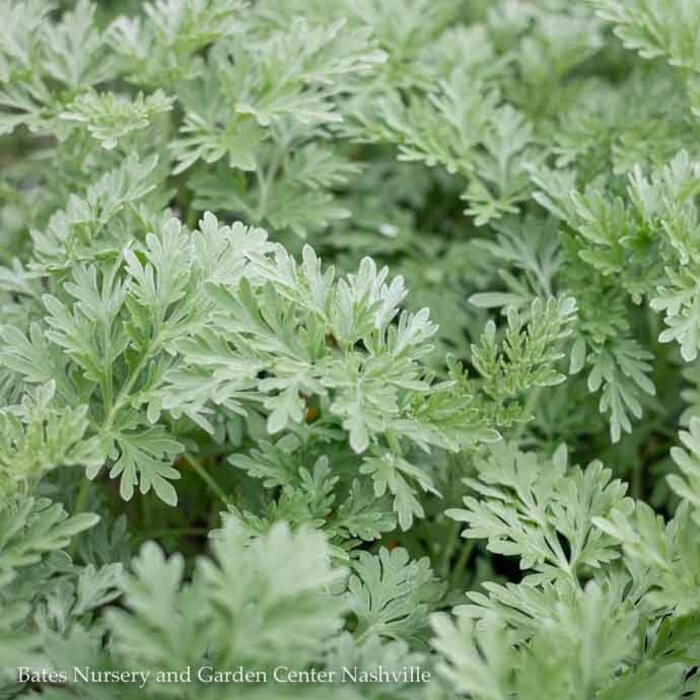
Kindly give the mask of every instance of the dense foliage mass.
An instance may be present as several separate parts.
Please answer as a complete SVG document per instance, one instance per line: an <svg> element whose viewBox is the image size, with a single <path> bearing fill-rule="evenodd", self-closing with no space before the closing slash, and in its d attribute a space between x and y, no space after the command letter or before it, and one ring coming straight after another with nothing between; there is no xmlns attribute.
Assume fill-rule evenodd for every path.
<svg viewBox="0 0 700 700"><path fill-rule="evenodd" d="M667 700L700 697L700 70L700 4L695 0L130 0L98 3L0 0L0 640L0 695L48 698L231 698L231 685L201 682L91 683L80 677L46 676L78 666L100 671L209 669L427 669L431 682L320 683L237 684L235 697L349 700Z"/></svg>

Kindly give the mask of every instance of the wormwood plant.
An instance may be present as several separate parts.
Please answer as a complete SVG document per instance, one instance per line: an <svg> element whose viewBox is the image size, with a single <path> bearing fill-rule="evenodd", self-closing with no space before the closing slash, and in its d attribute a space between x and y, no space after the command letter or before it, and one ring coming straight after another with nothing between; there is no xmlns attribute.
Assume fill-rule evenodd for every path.
<svg viewBox="0 0 700 700"><path fill-rule="evenodd" d="M0 696L10 698L296 698L344 700L673 700L700 697L700 46L700 5L694 0L186 0L118 1L0 0ZM185 669L321 672L332 682L211 683ZM143 682L89 682L121 672L150 672ZM380 682L353 682L346 673L389 674ZM431 675L417 684L402 672L414 666Z"/></svg>

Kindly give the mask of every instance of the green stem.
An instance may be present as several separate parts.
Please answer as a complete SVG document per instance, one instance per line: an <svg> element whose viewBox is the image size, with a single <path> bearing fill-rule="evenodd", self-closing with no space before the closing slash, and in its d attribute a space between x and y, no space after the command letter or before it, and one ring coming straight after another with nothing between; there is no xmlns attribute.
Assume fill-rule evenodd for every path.
<svg viewBox="0 0 700 700"><path fill-rule="evenodd" d="M259 163L256 167L256 178L258 185L259 193L258 204L255 213L256 218L258 222L262 221L266 215L267 211L267 204L270 187L273 183L284 157L285 150L283 147L278 154L273 159L265 173Z"/></svg>
<svg viewBox="0 0 700 700"><path fill-rule="evenodd" d="M658 337L660 332L659 327L659 315L649 306L647 306L647 319L649 330L649 343L651 348L655 348L658 343Z"/></svg>
<svg viewBox="0 0 700 700"><path fill-rule="evenodd" d="M84 511L86 506L90 484L90 480L84 475L83 475L75 503L74 510L74 515L80 514Z"/></svg>
<svg viewBox="0 0 700 700"><path fill-rule="evenodd" d="M259 165L256 169L256 177L259 191L258 204L255 213L255 221L260 222L264 217L266 212L269 183L268 179L263 172L261 167Z"/></svg>
<svg viewBox="0 0 700 700"><path fill-rule="evenodd" d="M103 430L106 434L111 430L113 421L117 413L129 398L132 389L143 369L156 352L158 344L156 339L150 342L136 366L125 383L121 388L106 416L103 426Z"/></svg>
<svg viewBox="0 0 700 700"><path fill-rule="evenodd" d="M209 488L228 508L233 509L234 507L233 503L223 489L207 471L198 459L192 455L186 454L185 458L189 463L198 475L206 484Z"/></svg>
<svg viewBox="0 0 700 700"><path fill-rule="evenodd" d="M400 457L404 456L403 455L403 451L400 442L398 438L394 433L390 432L386 432L385 435L388 445L393 453Z"/></svg>
<svg viewBox="0 0 700 700"><path fill-rule="evenodd" d="M74 516L78 515L84 511L87 504L88 494L89 493L90 481L85 475L83 475L74 506L73 513ZM75 554L76 548L76 540L74 537L67 549L67 550L71 557Z"/></svg>
<svg viewBox="0 0 700 700"><path fill-rule="evenodd" d="M515 444L519 441L526 426L530 421L530 414L533 413L542 391L542 387L536 387L529 391L526 402L523 407L523 421L517 425L511 438Z"/></svg>
<svg viewBox="0 0 700 700"><path fill-rule="evenodd" d="M442 578L447 578L449 571L449 564L456 546L459 541L461 524L456 521L451 524L450 530L441 559L440 568L439 568Z"/></svg>
<svg viewBox="0 0 700 700"><path fill-rule="evenodd" d="M462 548L459 556L452 571L449 581L449 587L454 588L461 574L465 568L466 564L474 549L475 545L475 540L467 540Z"/></svg>

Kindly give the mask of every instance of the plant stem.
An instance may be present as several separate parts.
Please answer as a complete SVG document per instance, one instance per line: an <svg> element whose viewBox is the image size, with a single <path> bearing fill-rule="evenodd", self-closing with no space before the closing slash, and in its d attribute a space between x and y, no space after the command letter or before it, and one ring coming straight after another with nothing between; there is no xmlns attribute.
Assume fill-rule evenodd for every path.
<svg viewBox="0 0 700 700"><path fill-rule="evenodd" d="M159 339L155 337L149 344L131 373L127 381L123 384L114 401L110 407L103 423L102 431L107 434L111 429L115 418L118 412L129 399L131 391L141 372L157 351Z"/></svg>
<svg viewBox="0 0 700 700"><path fill-rule="evenodd" d="M538 386L531 390L523 407L523 421L519 423L515 429L511 439L514 443L518 443L526 426L530 421L531 416L537 404L543 388Z"/></svg>
<svg viewBox="0 0 700 700"><path fill-rule="evenodd" d="M74 515L80 514L84 511L87 501L90 483L90 480L84 475L83 475L75 503L74 510Z"/></svg>
<svg viewBox="0 0 700 700"><path fill-rule="evenodd" d="M186 453L185 458L195 471L206 484L209 488L227 507L231 509L234 507L232 502L223 489L209 473L197 458Z"/></svg>
<svg viewBox="0 0 700 700"><path fill-rule="evenodd" d="M460 575L464 569L467 562L475 546L475 540L469 540L464 543L459 556L452 571L449 582L450 588L454 587L458 580Z"/></svg>
<svg viewBox="0 0 700 700"><path fill-rule="evenodd" d="M85 509L87 501L90 483L90 480L83 474L74 506L73 513L74 516L82 513ZM72 557L75 552L76 542L75 538L71 541L67 550L72 558Z"/></svg>
<svg viewBox="0 0 700 700"><path fill-rule="evenodd" d="M456 521L451 524L449 534L445 543L444 550L442 553L440 564L440 573L443 578L447 578L451 558L457 544L458 544L460 535L460 523Z"/></svg>

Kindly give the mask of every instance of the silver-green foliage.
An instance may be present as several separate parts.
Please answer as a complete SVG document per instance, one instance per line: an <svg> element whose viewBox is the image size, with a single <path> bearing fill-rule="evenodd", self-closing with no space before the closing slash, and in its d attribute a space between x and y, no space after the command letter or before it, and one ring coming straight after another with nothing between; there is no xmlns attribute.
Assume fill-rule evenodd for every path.
<svg viewBox="0 0 700 700"><path fill-rule="evenodd" d="M495 1L425 0L112 0L0 0L0 695L56 698L231 697L229 685L148 681L144 687L18 681L14 668L180 671L188 667L375 671L417 665L433 674L429 683L254 684L235 689L247 698L541 700L677 700L697 694L700 641L700 411L698 363L700 344L700 13L694 0Z"/></svg>

